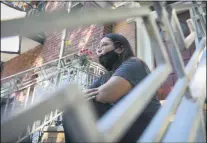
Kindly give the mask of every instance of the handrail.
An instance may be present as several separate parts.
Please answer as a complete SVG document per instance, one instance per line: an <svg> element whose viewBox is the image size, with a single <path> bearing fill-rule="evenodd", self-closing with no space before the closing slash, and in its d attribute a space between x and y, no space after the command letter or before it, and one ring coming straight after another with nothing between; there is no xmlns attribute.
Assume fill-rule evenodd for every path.
<svg viewBox="0 0 207 143"><path fill-rule="evenodd" d="M56 73L51 74L51 75L44 78L40 80L33 79L35 80L32 80L36 82L28 81L30 82L25 83L25 85L24 86L20 86L22 88L17 87L19 86L17 85L16 90L12 90L11 93L16 92L14 91L18 91L33 85L37 83L39 83L47 80L52 77L56 76L56 75L64 72L68 67L64 67L66 68L63 68L59 71ZM99 75L93 75L95 74L89 71L86 71L79 69L75 67L71 67L73 66L69 67L80 71L83 72L87 73L87 75L91 75L99 77L97 76ZM3 94L5 93L3 92L1 92L1 95L4 95L0 97L2 97L7 96ZM10 88L6 88L7 90L13 87L8 87ZM4 90L6 89L3 89L0 91ZM30 84L28 85L27 83L28 83Z"/></svg>
<svg viewBox="0 0 207 143"><path fill-rule="evenodd" d="M1 21L1 27L2 29L1 34L1 38L17 35L28 36L32 34L37 34L44 31L48 31L54 29L52 28L60 29L68 27L72 28L74 27L90 25L92 23L101 24L123 19L125 18L136 16L146 16L150 13L150 9L147 7L143 7L138 9L137 8L125 9L126 8L113 10L112 9L102 10L91 10L83 12L78 11L77 13L71 14L65 14L65 11L53 12L48 14L42 12L38 17L32 16L25 18L14 19L14 20ZM75 19L72 22L71 19ZM81 19L78 17L82 17ZM102 17L102 19L99 18ZM55 21L53 20L56 19Z"/></svg>
<svg viewBox="0 0 207 143"><path fill-rule="evenodd" d="M170 121L168 120L170 115L175 112L185 91L189 78L185 78L187 77L179 79L178 80L175 85L171 92L169 94L163 106L162 107L155 116L152 121L150 125L145 131L143 135L140 139L139 141L142 142L150 142L154 141L156 142L160 141L164 134L166 130L169 125ZM187 71L187 76L191 78L196 69L197 60L200 54L204 48L205 41L204 38L203 39L200 43L200 47L196 50L189 62L185 68L186 73Z"/></svg>

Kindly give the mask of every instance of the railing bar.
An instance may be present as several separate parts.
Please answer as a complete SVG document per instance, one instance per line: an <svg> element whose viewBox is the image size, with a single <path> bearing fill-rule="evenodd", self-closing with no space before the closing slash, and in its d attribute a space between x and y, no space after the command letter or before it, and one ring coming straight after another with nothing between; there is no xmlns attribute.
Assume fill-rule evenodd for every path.
<svg viewBox="0 0 207 143"><path fill-rule="evenodd" d="M170 119L170 115L175 112L178 106L185 91L188 85L188 79L186 78L180 78L176 83L174 86L174 87L167 97L167 98L165 102L161 108L156 114L154 118L152 120L150 124L146 129L143 134L138 141L139 142L160 142L170 122L169 117Z"/></svg>
<svg viewBox="0 0 207 143"><path fill-rule="evenodd" d="M34 87L31 100L31 104L33 104L35 97L36 87L34 85Z"/></svg>
<svg viewBox="0 0 207 143"><path fill-rule="evenodd" d="M187 65L185 69L186 73L187 76L191 79L192 76L196 69L198 61L199 61L199 56L205 47L206 43L206 39L207 38L203 37L199 44L197 49L195 51Z"/></svg>
<svg viewBox="0 0 207 143"><path fill-rule="evenodd" d="M40 130L49 123L51 122L49 121L48 121L44 123L40 126L32 131L29 135L33 134L35 132ZM62 112L60 113L56 116L53 117L53 119L57 118L57 117L62 115ZM19 139L18 143L25 139L27 136L24 137L20 139Z"/></svg>
<svg viewBox="0 0 207 143"><path fill-rule="evenodd" d="M204 114L202 109L200 113L201 115L200 114L201 122L200 127L203 133L204 140L206 141L206 121L204 121L205 119Z"/></svg>
<svg viewBox="0 0 207 143"><path fill-rule="evenodd" d="M199 31L201 32L202 36L203 36L207 35L205 33L205 29L202 24L200 18L200 16L199 19L195 20L197 21L198 28L199 26ZM199 16L199 14L197 12L195 8L193 8L194 14L194 15Z"/></svg>
<svg viewBox="0 0 207 143"><path fill-rule="evenodd" d="M198 109L198 107L196 103L189 99L185 96L184 95L183 100L179 106L175 116L175 118L163 139L162 142L188 142L189 140L189 136L192 129L192 124L196 122L197 122L196 119L199 114Z"/></svg>
<svg viewBox="0 0 207 143"><path fill-rule="evenodd" d="M199 115L200 111L195 118L192 124L191 130L190 131L188 139L188 142L196 142L197 133L199 129L201 122L201 116Z"/></svg>
<svg viewBox="0 0 207 143"><path fill-rule="evenodd" d="M7 98L6 104L4 109L4 113L3 116L7 116L7 109L9 104L10 96L12 95L8 95Z"/></svg>
<svg viewBox="0 0 207 143"><path fill-rule="evenodd" d="M203 107L205 99L206 91L205 92L206 84L205 86L206 80L205 75L201 77L200 75L205 74L206 68L206 58L205 53L203 53L204 55L201 59L195 73L191 82L190 83L190 92L185 94L181 103L176 113L175 119L168 130L163 140L163 142L173 141L174 142L178 142L176 141L183 142L188 142L189 140L190 135L195 134L191 127L193 127L194 122L195 124L196 117L200 115L200 111L203 110ZM192 92L192 96L188 93ZM190 134L191 130L194 133Z"/></svg>
<svg viewBox="0 0 207 143"><path fill-rule="evenodd" d="M153 38L150 40L155 40L155 42L157 42L152 44L156 44L155 48L151 49L155 52L153 53L157 53L157 55L155 55L156 61L159 66L159 64L170 63L168 57L167 58L167 53L165 49L164 43L163 43L161 38L160 33L158 30L157 26L155 22L155 17L152 13L148 18L143 18L144 22L146 26L146 31L147 29L148 34L154 34L150 37Z"/></svg>
<svg viewBox="0 0 207 143"><path fill-rule="evenodd" d="M58 74L59 73L54 73L56 74L51 74L50 76L40 80L35 81L37 82L31 83L31 84L24 87L22 87L11 92L11 93L17 91L24 89L37 83L44 82L46 80L47 80L52 77ZM82 71L88 74L89 75L95 76L97 77L99 76L95 75L91 72L88 72ZM80 69L74 68L81 71L83 70ZM60 73L62 72L64 71L60 71ZM7 96L5 95L1 97Z"/></svg>
<svg viewBox="0 0 207 143"><path fill-rule="evenodd" d="M11 20L3 21L1 23L1 38L18 35L27 36L37 34L44 31L44 32L47 31L55 29L72 28L96 23L97 24L101 24L119 20L130 17L147 16L150 12L150 11L149 7L141 7L139 8L135 8L125 9L127 8L113 10L111 9L102 10L80 11L77 12L72 14L66 14L65 11L56 12L48 13L42 13L37 17L38 16L33 16Z"/></svg>
<svg viewBox="0 0 207 143"><path fill-rule="evenodd" d="M165 80L167 77L170 71L170 66L166 64L164 65L165 64L158 66L155 70L144 79L142 80L140 84L135 87L131 92L120 101L100 119L98 121L97 126L99 130L107 136L107 141L112 142L120 138L132 124L135 119L135 117L138 117L146 106L150 101L156 91Z"/></svg>
<svg viewBox="0 0 207 143"><path fill-rule="evenodd" d="M186 37L184 41L186 49L187 48L188 49L192 44L195 40L196 36L196 34L197 33L193 32L191 33Z"/></svg>
<svg viewBox="0 0 207 143"><path fill-rule="evenodd" d="M195 10L191 9L188 11L190 12L190 16L193 21L193 25L195 29L196 35L195 41L196 49L198 47L199 39L199 35L200 37L199 33L197 20L193 18L194 16L194 11Z"/></svg>
<svg viewBox="0 0 207 143"><path fill-rule="evenodd" d="M177 40L179 40L178 43L180 44L179 47L182 51L182 48L185 48L184 38L185 39L181 26L175 10L176 9L172 9L172 18L171 22L175 22L174 26L175 24L175 31L176 29L175 33L176 31L175 35L177 36ZM172 25L173 27L173 24Z"/></svg>
<svg viewBox="0 0 207 143"><path fill-rule="evenodd" d="M178 106L179 103L182 95L183 95L185 88L186 90L188 79L186 78L180 78L182 79L178 79L178 80L174 86L173 90L171 91L166 100L163 106L158 112L155 116L151 123L145 131L143 135L140 139L139 141L144 142L149 142L156 141L156 142L160 141L170 121L168 120L170 115L174 112ZM196 64L198 60L199 53L201 53L202 48L202 44L204 44L205 38L203 38L199 45L200 45L200 49L199 47L194 53L192 57L187 65L185 69L186 73L187 76L191 79L193 73L195 72L196 68Z"/></svg>
<svg viewBox="0 0 207 143"><path fill-rule="evenodd" d="M5 78L1 79L1 82L4 80L11 78L15 76L21 75L22 74L26 74L24 73L29 72L33 70L41 68L47 65L48 64L58 61L58 59L54 59L56 60L53 60L43 64L43 65L37 67L31 68L22 72L20 72L16 74L9 76ZM70 55L65 56L61 58L61 59L71 56L75 55L74 54L70 54Z"/></svg>
<svg viewBox="0 0 207 143"><path fill-rule="evenodd" d="M31 86L29 87L28 88L26 94L25 103L24 104L24 108L26 108L28 100L29 99Z"/></svg>
<svg viewBox="0 0 207 143"><path fill-rule="evenodd" d="M53 111L51 111L49 120L52 121L53 115Z"/></svg>
<svg viewBox="0 0 207 143"><path fill-rule="evenodd" d="M200 5L196 4L173 4L171 5L173 9L174 8L176 11L177 12L183 11L186 10L190 10L188 9L193 8L199 6L206 6L204 4Z"/></svg>
<svg viewBox="0 0 207 143"><path fill-rule="evenodd" d="M198 7L195 7L194 9L196 13L199 17L200 22L201 26L204 36L206 36L206 29L205 22L202 15L200 13L198 9ZM195 3L195 2L194 1L194 3Z"/></svg>
<svg viewBox="0 0 207 143"><path fill-rule="evenodd" d="M16 97L15 95L12 107L11 112L11 114L14 109L15 109Z"/></svg>
<svg viewBox="0 0 207 143"><path fill-rule="evenodd" d="M168 43L168 47L170 54L172 58L173 65L178 76L178 78L181 78L185 76L184 65L183 61L182 60L181 54L180 54L178 46L173 33L172 28L172 27L169 22L168 18L168 14L166 10L162 6L162 10L163 16L161 17L163 22L165 25L167 29L169 36L170 43Z"/></svg>
<svg viewBox="0 0 207 143"><path fill-rule="evenodd" d="M15 137L20 132L24 130L25 129L25 125L31 124L36 120L42 117L47 113L52 110L54 110L58 108L63 108L64 106L68 106L71 104L68 102L72 102L72 97L80 92L78 87L77 86L73 84L68 84L70 85L66 87L68 88L62 88L56 91L57 92L50 93L50 96L46 96L46 98L42 100L37 103L30 106L26 109L17 113L10 118L10 119L2 121L1 125L2 129L1 136L2 141L7 141L11 140L11 137ZM9 126L13 125L14 124L16 125L15 129L14 129ZM68 93L71 93L70 97L69 95L68 97ZM40 112L37 111L42 111Z"/></svg>

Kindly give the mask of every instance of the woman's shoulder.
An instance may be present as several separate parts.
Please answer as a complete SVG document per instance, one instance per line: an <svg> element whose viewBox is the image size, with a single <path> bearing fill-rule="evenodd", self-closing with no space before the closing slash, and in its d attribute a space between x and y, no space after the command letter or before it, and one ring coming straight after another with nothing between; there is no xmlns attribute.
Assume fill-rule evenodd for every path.
<svg viewBox="0 0 207 143"><path fill-rule="evenodd" d="M143 61L136 57L132 57L122 63L122 65L128 65L137 66L141 66L143 63Z"/></svg>
<svg viewBox="0 0 207 143"><path fill-rule="evenodd" d="M117 70L117 71L121 70L130 71L128 72L133 72L133 71L135 72L140 71L138 72L142 71L147 73L148 75L150 72L150 71L146 63L140 59L136 57L132 57L122 63L121 65Z"/></svg>

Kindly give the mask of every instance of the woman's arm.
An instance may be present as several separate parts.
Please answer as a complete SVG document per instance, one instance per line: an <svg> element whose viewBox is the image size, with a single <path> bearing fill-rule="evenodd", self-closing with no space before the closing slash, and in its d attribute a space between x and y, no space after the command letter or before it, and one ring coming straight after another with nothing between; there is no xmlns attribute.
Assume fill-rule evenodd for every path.
<svg viewBox="0 0 207 143"><path fill-rule="evenodd" d="M104 84L98 88L98 94L96 97L96 101L98 101L104 103L113 103L120 99L121 97L125 95L135 86L143 79L147 76L147 71L146 73L145 67L140 60L136 59L132 60L130 60L125 62L118 68L110 79Z"/></svg>
<svg viewBox="0 0 207 143"><path fill-rule="evenodd" d="M98 95L96 97L96 101L104 103L113 103L120 99L120 98L126 94L132 89L132 85L125 79L121 77L117 76L114 76L110 78L109 81L98 88Z"/></svg>

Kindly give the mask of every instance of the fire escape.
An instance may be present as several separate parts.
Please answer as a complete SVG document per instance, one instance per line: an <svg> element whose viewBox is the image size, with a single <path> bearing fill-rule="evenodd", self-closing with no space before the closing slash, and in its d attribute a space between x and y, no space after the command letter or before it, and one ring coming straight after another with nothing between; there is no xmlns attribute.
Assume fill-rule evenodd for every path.
<svg viewBox="0 0 207 143"><path fill-rule="evenodd" d="M38 14L39 16L24 20L27 25L23 27L22 19L17 19L1 22L2 27L1 38L5 37L12 36L16 33L20 35L26 36L39 33L57 28L61 29L66 28L71 28L96 23L106 23L130 17L136 17L140 19L144 22L146 29L153 44L153 49L157 66L155 70L130 92L126 99L119 103L114 107L96 123L94 113L89 103L84 101L92 97L84 97L80 89L84 89L105 71L102 67L92 61L88 67L84 68L75 65L79 59L73 54L55 60L38 67L8 77L1 80L1 100L2 104L1 139L2 142L19 142L24 141L29 137L33 137L33 142L41 142L41 137L44 132L44 127L57 126L61 125L61 111L65 108L71 108L71 116L69 120L74 124L68 124L68 128L79 135L74 137L75 141L96 142L114 142L118 140L132 123L133 119L141 113L152 97L154 93L166 79L173 66L178 76L178 80L159 111L153 119L151 123L138 142L206 142L205 123L203 108L206 96L205 88L206 80L204 77L206 74L206 16L205 5L199 2L191 3L175 3L168 5L162 2L155 2L153 5L154 12L149 6L143 7L134 5L133 8L109 10L86 11L81 20L82 13L78 12L66 15L61 12L56 12L48 14ZM185 39L176 13L176 12L188 9L192 17L187 21L190 33ZM188 49L195 40L196 50L185 68L180 53L183 49ZM17 102L18 94L24 94L24 99L22 103ZM158 29L162 29L166 35L162 37ZM35 22L41 22L41 27L38 27ZM50 17L54 17L58 20L53 22ZM172 56L172 65L169 60L168 56ZM163 39L168 42L164 46ZM161 25L156 25L158 20ZM169 119L174 115L172 120Z"/></svg>

